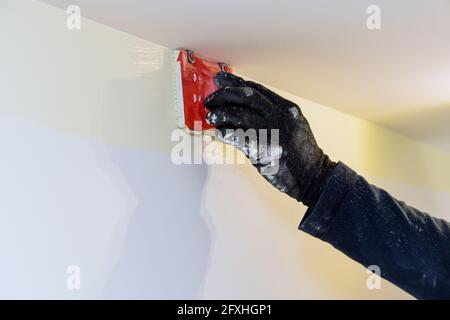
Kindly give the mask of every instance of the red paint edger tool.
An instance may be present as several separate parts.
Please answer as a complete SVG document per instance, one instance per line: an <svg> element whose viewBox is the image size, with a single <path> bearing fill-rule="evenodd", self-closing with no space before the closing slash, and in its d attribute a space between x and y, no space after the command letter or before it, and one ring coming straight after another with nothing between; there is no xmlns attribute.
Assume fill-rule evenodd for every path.
<svg viewBox="0 0 450 320"><path fill-rule="evenodd" d="M206 131L214 127L206 123L205 117L208 111L204 105L204 99L209 95L218 89L214 79L215 75L220 71L232 72L232 69L223 63L212 62L198 57L194 55L193 51L189 50L174 50L175 69L176 79L176 100L178 119L178 127L183 128L192 133Z"/></svg>

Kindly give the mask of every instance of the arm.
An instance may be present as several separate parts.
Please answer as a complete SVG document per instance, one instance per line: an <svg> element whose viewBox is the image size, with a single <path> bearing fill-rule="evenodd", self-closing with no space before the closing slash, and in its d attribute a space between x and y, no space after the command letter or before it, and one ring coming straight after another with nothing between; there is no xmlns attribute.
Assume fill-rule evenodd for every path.
<svg viewBox="0 0 450 320"><path fill-rule="evenodd" d="M392 197L387 192L372 185L343 164L339 163L327 182L324 190L315 206L308 209L300 225L300 229L320 239L329 243L357 262L365 266L376 265L380 267L381 276L417 298L424 299L437 299L450 298L450 225L446 222L419 211Z"/></svg>
<svg viewBox="0 0 450 320"><path fill-rule="evenodd" d="M351 258L365 266L376 265L381 268L381 276L418 298L450 298L450 225L445 221L431 217L395 199L383 190L369 184L365 180L343 164L332 162L317 145L308 123L298 106L256 83L222 72L215 77L220 89L205 100L205 106L211 110L207 116L207 121L217 127L217 137L226 143L233 145L245 153L262 176L276 188L309 207L300 225L300 229L331 244ZM269 142L255 141L235 132L236 128L245 130L252 129L270 130Z"/></svg>

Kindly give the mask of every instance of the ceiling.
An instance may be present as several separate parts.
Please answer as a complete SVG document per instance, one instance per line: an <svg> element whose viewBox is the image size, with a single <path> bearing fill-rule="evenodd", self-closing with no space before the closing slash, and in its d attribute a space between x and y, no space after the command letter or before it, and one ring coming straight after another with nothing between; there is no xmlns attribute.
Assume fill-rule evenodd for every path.
<svg viewBox="0 0 450 320"><path fill-rule="evenodd" d="M71 4L79 4L83 15L102 23L171 48L192 48L202 55L213 59L227 62L241 73L297 95L378 123L424 141L450 150L450 99L450 0L290 0L230 0L226 1L182 0L45 0L45 2L64 8ZM367 7L373 3L381 8L381 30L370 30L366 27Z"/></svg>

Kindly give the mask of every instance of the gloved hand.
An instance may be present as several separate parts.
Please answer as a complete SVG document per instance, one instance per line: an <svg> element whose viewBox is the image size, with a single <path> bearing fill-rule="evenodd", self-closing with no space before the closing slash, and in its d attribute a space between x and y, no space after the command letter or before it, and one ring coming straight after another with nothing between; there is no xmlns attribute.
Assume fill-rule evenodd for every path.
<svg viewBox="0 0 450 320"><path fill-rule="evenodd" d="M233 145L244 152L265 179L278 189L311 208L316 204L328 178L331 174L336 164L329 159L318 146L306 119L297 105L283 98L261 85L224 72L219 72L215 79L219 89L205 99L205 106L211 111L206 115L207 122L215 126L218 130L217 137L225 143ZM252 141L233 129L252 130L266 129L268 134L267 143Z"/></svg>

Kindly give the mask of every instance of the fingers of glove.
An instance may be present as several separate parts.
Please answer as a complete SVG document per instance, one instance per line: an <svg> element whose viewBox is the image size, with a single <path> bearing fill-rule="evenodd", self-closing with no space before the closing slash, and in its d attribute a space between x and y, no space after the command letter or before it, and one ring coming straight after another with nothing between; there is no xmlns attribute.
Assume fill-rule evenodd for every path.
<svg viewBox="0 0 450 320"><path fill-rule="evenodd" d="M221 141L225 143L233 146L244 153L249 159L257 158L257 151L258 151L256 130L252 130L254 129L244 131L244 130L239 128L237 129L232 127L225 126L221 127L217 127L216 137Z"/></svg>
<svg viewBox="0 0 450 320"><path fill-rule="evenodd" d="M274 108L273 104L266 98L260 93L256 90L249 87L228 87L220 89L212 94L206 98L204 103L207 108L212 110L219 107L234 106L238 106L247 108L252 109L258 113L263 116L268 116L273 112Z"/></svg>
<svg viewBox="0 0 450 320"><path fill-rule="evenodd" d="M217 127L224 126L228 126L245 129L249 129L251 128L256 129L260 128L264 126L264 119L258 114L254 111L250 109L244 107L236 106L231 106L225 107L218 107L211 111L207 113L206 118L207 123L213 125Z"/></svg>
<svg viewBox="0 0 450 320"><path fill-rule="evenodd" d="M216 74L215 79L216 83L219 88L233 87L249 87L254 89L258 91L273 103L279 105L293 104L291 102L285 99L262 85L252 81L247 81L242 78L227 72L220 72Z"/></svg>

